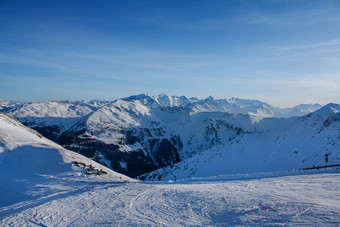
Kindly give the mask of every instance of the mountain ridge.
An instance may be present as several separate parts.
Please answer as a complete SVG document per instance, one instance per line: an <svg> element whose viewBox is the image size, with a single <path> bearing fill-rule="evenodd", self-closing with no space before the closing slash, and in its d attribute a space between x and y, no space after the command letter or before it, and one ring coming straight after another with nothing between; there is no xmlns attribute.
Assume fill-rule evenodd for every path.
<svg viewBox="0 0 340 227"><path fill-rule="evenodd" d="M66 148L86 156L119 172L135 177L167 167L191 158L217 146L224 146L233 143L241 138L265 134L269 137L268 131L272 130L279 133L283 133L284 125L296 121L301 115L307 125L311 105L303 105L296 108L304 110L298 112L297 116L288 118L277 118L273 117L277 110L268 104L257 100L248 100L235 98L227 99L215 99L211 97L201 100L190 98L164 95L152 96L145 94L141 94L113 101L88 103L84 102L75 103L71 102L44 102L27 104L7 112L15 118ZM320 115L318 121L327 124L337 121L333 116ZM312 117L310 125L317 124ZM264 137L260 138L265 141Z"/></svg>
<svg viewBox="0 0 340 227"><path fill-rule="evenodd" d="M281 119L281 124L272 125L275 119L266 119L261 123L256 126L260 129L259 133L244 134L231 140L230 143L220 144L173 165L161 168L145 175L141 176L142 179L151 180L164 180L183 179L195 177L209 177L230 174L249 174L263 172L284 171L302 169L307 169L317 166L340 165L340 105L332 103L330 103L319 110L304 116L285 119Z"/></svg>
<svg viewBox="0 0 340 227"><path fill-rule="evenodd" d="M39 103L51 103L55 102L67 104L80 105L87 105L96 108L112 103L118 100L130 101L135 100L139 100L143 104L152 108L163 107L184 107L194 109L194 111L205 111L212 112L219 111L233 113L242 113L247 114L249 113L241 109L248 106L259 107L264 106L276 114L270 114L263 117L288 117L306 114L322 107L318 104L302 104L289 108L284 108L274 107L264 102L253 99L243 99L232 97L233 98L216 99L211 96L204 99L199 99L194 97L188 98L184 96L169 96L165 94L162 94L154 96L144 93L137 95L133 95L128 97L117 99L113 101L101 100L92 100L87 102L83 100L81 101L72 101L68 100L60 101L48 101L24 103L22 102L13 102L2 100L0 100L0 112L7 112L19 108L24 105L33 105ZM200 105L208 102L212 103L216 106L220 106L219 108L211 109L203 108ZM233 106L238 108L238 110L229 109ZM250 112L256 114L256 109Z"/></svg>

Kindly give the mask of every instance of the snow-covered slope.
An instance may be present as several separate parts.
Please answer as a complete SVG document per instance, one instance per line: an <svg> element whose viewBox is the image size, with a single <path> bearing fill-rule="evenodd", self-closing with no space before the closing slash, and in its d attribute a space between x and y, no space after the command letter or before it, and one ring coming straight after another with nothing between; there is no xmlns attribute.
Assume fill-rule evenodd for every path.
<svg viewBox="0 0 340 227"><path fill-rule="evenodd" d="M7 114L9 114L24 124L29 126L41 132L46 137L53 140L57 139L63 132L67 130L78 122L84 117L88 115L98 108L87 103L81 102L72 103L68 102L62 102L52 101L50 102L40 102L25 104L16 109L12 110Z"/></svg>
<svg viewBox="0 0 340 227"><path fill-rule="evenodd" d="M129 184L123 183L101 183L85 182L81 184L69 185L68 191L61 187L57 195L52 195L48 192L39 194L32 189L28 192L36 194L35 198L29 201L16 203L10 206L0 207L0 226L7 226L339 226L340 220L340 196L339 191L340 173L327 173L291 176L271 177L260 175L256 179L247 178L243 180L232 180L222 177L215 179L203 179L173 183L167 182Z"/></svg>
<svg viewBox="0 0 340 227"><path fill-rule="evenodd" d="M263 102L255 100L240 99L236 98L226 99L219 99L215 100L214 98L210 97L203 100L196 101L191 108L194 113L201 112L224 112L234 114L249 114L257 119L260 119L268 117L272 117L275 115L273 107Z"/></svg>
<svg viewBox="0 0 340 227"><path fill-rule="evenodd" d="M5 194L11 196L7 202L10 202L17 199L19 200L26 196L21 193L34 184L42 184L37 190L41 190L45 182L52 177L58 180L73 181L116 181L133 180L123 175L115 172L79 154L65 149L44 137L35 131L23 125L18 121L6 115L0 113L0 195Z"/></svg>
<svg viewBox="0 0 340 227"><path fill-rule="evenodd" d="M266 119L256 124L257 132L242 134L228 142L221 145L215 146L177 164L160 169L152 173L145 175L146 179L174 179L174 175L178 178L198 177L215 176L221 174L234 174L289 170L307 168L315 166L336 165L340 165L340 105L334 104L328 104L319 110L302 117L298 117L286 119Z"/></svg>

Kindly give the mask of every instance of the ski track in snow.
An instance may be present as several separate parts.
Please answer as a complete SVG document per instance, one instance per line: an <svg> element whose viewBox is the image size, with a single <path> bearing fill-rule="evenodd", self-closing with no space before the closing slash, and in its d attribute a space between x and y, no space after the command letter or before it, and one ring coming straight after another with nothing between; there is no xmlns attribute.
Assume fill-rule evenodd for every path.
<svg viewBox="0 0 340 227"><path fill-rule="evenodd" d="M72 182L67 191L61 185L59 191L34 196L35 198L6 206L0 208L0 226L113 226L224 226L228 225L273 226L340 226L340 173L316 174L257 179L216 181L187 181L173 183L169 182L119 183L97 182ZM49 184L62 184L58 181L54 181ZM7 199L1 196L1 200Z"/></svg>

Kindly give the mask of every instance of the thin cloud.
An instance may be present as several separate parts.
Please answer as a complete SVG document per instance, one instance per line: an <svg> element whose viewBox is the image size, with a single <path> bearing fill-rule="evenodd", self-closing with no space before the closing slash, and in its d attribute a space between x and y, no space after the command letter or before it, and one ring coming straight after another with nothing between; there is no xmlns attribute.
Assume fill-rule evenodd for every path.
<svg viewBox="0 0 340 227"><path fill-rule="evenodd" d="M322 73L318 74L298 75L292 75L282 74L270 75L267 73L263 73L259 77L239 78L226 79L230 82L236 84L241 84L249 86L255 86L261 89L277 90L288 91L295 90L314 91L318 91L318 93L323 93L327 94L331 93L335 94L336 93L340 96L339 92L340 88L340 72L334 72L326 74Z"/></svg>
<svg viewBox="0 0 340 227"><path fill-rule="evenodd" d="M316 42L305 44L295 45L283 47L272 48L273 50L280 51L287 51L301 49L311 49L320 47L324 47L340 45L340 39L333 39L335 40L330 40L318 42Z"/></svg>
<svg viewBox="0 0 340 227"><path fill-rule="evenodd" d="M292 12L281 13L273 14L269 13L265 14L261 13L255 13L249 14L239 18L240 21L243 21L248 24L259 25L286 26L292 26L313 25L327 23L336 22L340 22L340 17L339 12L332 8L325 8L327 9L299 10Z"/></svg>

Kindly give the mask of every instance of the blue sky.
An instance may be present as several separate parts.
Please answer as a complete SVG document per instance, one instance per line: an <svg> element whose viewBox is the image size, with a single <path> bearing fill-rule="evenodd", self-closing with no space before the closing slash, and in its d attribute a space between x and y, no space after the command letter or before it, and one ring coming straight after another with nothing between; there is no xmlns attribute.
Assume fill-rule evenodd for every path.
<svg viewBox="0 0 340 227"><path fill-rule="evenodd" d="M191 1L169 0L146 1L142 0L106 1L83 0L79 1L29 1L1 0L0 7L0 99L27 101L58 100L87 100L96 99L111 100L140 93L194 96L200 98L211 96L218 98L228 98L233 97L259 99L275 106L291 106L302 103L315 103L326 104L330 102L340 103L340 0L269 0L257 1L199 0Z"/></svg>

